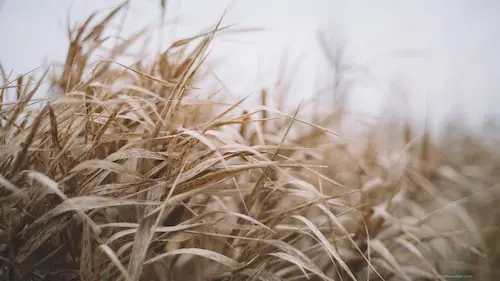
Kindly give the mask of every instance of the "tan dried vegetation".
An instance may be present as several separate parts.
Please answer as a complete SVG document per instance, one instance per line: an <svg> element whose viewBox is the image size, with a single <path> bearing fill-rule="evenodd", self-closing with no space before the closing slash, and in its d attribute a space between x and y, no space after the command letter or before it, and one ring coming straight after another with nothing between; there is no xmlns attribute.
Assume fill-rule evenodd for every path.
<svg viewBox="0 0 500 281"><path fill-rule="evenodd" d="M62 95L36 107L32 99L49 72L36 79L33 73L13 79L3 70L2 100L13 91L18 99L0 104L0 280L173 280L445 280L455 275L476 280L497 280L500 261L498 233L500 161L498 148L485 144L482 138L464 134L454 138L449 135L439 142L427 131L422 139L413 135L409 124L397 129L401 137L388 142L380 141L386 132L379 126L374 126L364 140L347 140L335 132L336 118L350 118L337 113L305 118L317 112L307 104L291 109L269 107L272 90L262 90L260 107L243 106L243 100L230 104L195 97L199 69L207 54L207 47L222 27L219 22L211 32L176 42L154 60L126 66L114 61L133 43L141 38L139 33L116 45L109 57L90 64L91 55L105 42L104 31L111 20L123 10L123 4L95 24L95 13L69 33L70 45L62 73L53 80Z"/></svg>

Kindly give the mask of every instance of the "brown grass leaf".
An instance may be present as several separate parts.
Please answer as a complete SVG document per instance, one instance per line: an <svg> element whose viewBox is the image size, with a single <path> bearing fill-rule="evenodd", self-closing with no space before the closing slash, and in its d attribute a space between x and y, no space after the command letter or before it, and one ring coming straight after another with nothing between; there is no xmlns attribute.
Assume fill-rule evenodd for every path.
<svg viewBox="0 0 500 281"><path fill-rule="evenodd" d="M131 277L130 276L118 257L115 253L109 246L105 245L99 245L100 249L109 257L112 263L112 265L116 266L119 270L121 274L122 274L126 281L132 281Z"/></svg>
<svg viewBox="0 0 500 281"><path fill-rule="evenodd" d="M398 272L400 276L406 280L412 280L405 273L396 259L387 248L380 240L376 239L371 239L370 243L370 247L377 253L387 261L391 266L393 268Z"/></svg>
<svg viewBox="0 0 500 281"><path fill-rule="evenodd" d="M325 251L327 251L340 265L347 273L353 281L357 281L357 280L353 273L349 268L343 259L339 255L337 250L335 250L328 240L326 238L321 232L311 221L304 217L299 215L293 215L292 217L297 219L303 222L315 235L321 242L323 244Z"/></svg>
<svg viewBox="0 0 500 281"><path fill-rule="evenodd" d="M82 281L91 281L95 280L93 271L92 270L93 266L92 251L92 240L91 242L92 237L90 227L84 222L82 230L83 231L82 238L82 245L80 257L80 277Z"/></svg>
<svg viewBox="0 0 500 281"><path fill-rule="evenodd" d="M47 69L34 87L27 96L23 97L23 99L14 107L14 111L12 114L8 119L6 124L4 128L4 130L8 135L8 133L18 118L21 113L25 108L28 103L32 98L38 90L46 76L50 68L47 68Z"/></svg>
<svg viewBox="0 0 500 281"><path fill-rule="evenodd" d="M209 250L197 248L182 248L184 249L172 250L168 252L158 255L146 261L145 264L150 264L154 262L169 256L182 255L186 254L199 256L215 261L228 267L232 269L237 269L242 267L243 265L228 257L219 253Z"/></svg>
<svg viewBox="0 0 500 281"><path fill-rule="evenodd" d="M17 263L21 263L33 253L42 245L56 233L60 231L69 225L70 221L71 215L66 215L54 219L39 227L33 232L30 232L28 239L20 249L17 253L15 260ZM23 233L20 234L23 235Z"/></svg>

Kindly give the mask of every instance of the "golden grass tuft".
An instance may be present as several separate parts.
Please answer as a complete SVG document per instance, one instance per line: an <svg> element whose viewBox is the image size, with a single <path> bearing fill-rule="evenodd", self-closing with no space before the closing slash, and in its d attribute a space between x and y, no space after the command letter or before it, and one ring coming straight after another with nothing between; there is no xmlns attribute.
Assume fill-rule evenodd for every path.
<svg viewBox="0 0 500 281"><path fill-rule="evenodd" d="M400 135L404 139L386 143L378 141L387 132L377 127L371 128L364 142L353 142L333 132L330 118L318 118L314 109L303 105L288 111L268 108L269 92L263 89L259 109L243 106L245 98L233 105L197 97L200 65L205 59L208 45L222 28L219 21L213 31L176 42L152 61L140 61L128 67L115 61L132 43L140 38L140 33L114 47L107 58L90 64L91 55L103 44L106 26L124 7L124 3L93 26L94 15L69 33L70 45L62 73L54 79L60 93L56 98L40 104L39 108L30 105L48 71L31 86L34 77L11 80L2 69L4 84L0 88L2 100L14 90L16 103L2 102L0 112L0 280L289 280L448 280L453 277L477 280L496 280L500 263L498 236L500 153L479 138L465 133L457 139L446 138L440 143L432 142L428 131L421 140L421 153L415 156L410 148L416 143L408 124ZM308 112L314 116L314 125L307 120Z"/></svg>

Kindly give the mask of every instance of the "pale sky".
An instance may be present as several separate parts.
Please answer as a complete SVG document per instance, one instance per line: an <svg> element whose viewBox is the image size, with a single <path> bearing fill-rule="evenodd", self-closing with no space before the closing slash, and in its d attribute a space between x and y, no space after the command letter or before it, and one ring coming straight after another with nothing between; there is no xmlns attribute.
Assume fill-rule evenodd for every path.
<svg viewBox="0 0 500 281"><path fill-rule="evenodd" d="M397 101L397 95L404 91L409 97L408 106L401 109L419 119L429 110L436 125L454 107L461 106L472 122L481 121L485 113L495 113L500 88L497 81L500 76L500 0L416 0L412 1L380 0L244 0L169 0L168 22L178 19L175 29L171 24L166 26L162 44L164 48L174 40L194 35L213 26L227 7L229 11L222 24L236 24L240 27L264 27L266 32L226 35L216 40L211 49L210 60L215 62L214 71L234 96L244 96L254 93L257 100L259 89L274 85L281 60L286 53L291 67L300 56L304 56L295 75L289 104L296 104L302 97L309 98L318 90L328 86L329 68L326 59L318 46L318 31L325 31L328 36L344 44L348 59L366 70L354 87L351 97L351 105L354 110L377 113L381 104ZM23 73L43 64L45 59L52 62L65 60L68 43L65 31L67 12L71 11L72 23L83 20L94 10L113 6L122 1L108 0L0 0L0 63L15 74ZM131 34L147 24L157 26L159 0L132 0L123 35ZM156 50L158 42L151 45ZM431 107L426 111L428 103Z"/></svg>

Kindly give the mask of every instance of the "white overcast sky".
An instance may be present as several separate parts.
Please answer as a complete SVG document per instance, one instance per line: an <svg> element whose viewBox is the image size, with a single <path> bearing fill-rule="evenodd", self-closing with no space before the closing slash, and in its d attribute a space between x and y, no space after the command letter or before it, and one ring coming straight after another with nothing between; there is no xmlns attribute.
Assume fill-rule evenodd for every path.
<svg viewBox="0 0 500 281"><path fill-rule="evenodd" d="M396 100L387 93L397 94L399 89L409 95L409 106L404 110L420 118L426 111L427 105L432 104L428 110L436 122L457 106L467 113L471 121L481 121L485 113L495 113L499 99L500 61L500 0L418 0L413 1L359 0L168 0L167 21L178 20L173 33L171 24L165 28L164 47L173 40L193 35L214 25L227 7L228 11L223 24L237 24L241 27L264 27L267 31L250 34L235 34L219 38L212 47L211 58L217 63L214 71L233 95L242 96L257 92L263 87L272 86L276 78L277 70L284 53L288 54L289 66L303 54L290 95L296 97L290 101L296 103L302 97L311 97L316 90L326 88L329 68L317 44L318 31L324 31L332 38L338 38L346 46L349 59L369 70L370 76L359 83L353 91L351 102L354 109L375 113L384 102ZM45 60L52 62L64 60L68 44L65 30L68 9L72 20L82 22L93 10L112 7L122 1L106 0L0 0L0 61L5 68L15 74L24 73L42 64ZM158 22L158 0L132 0L123 35L130 34L147 24L155 26Z"/></svg>

